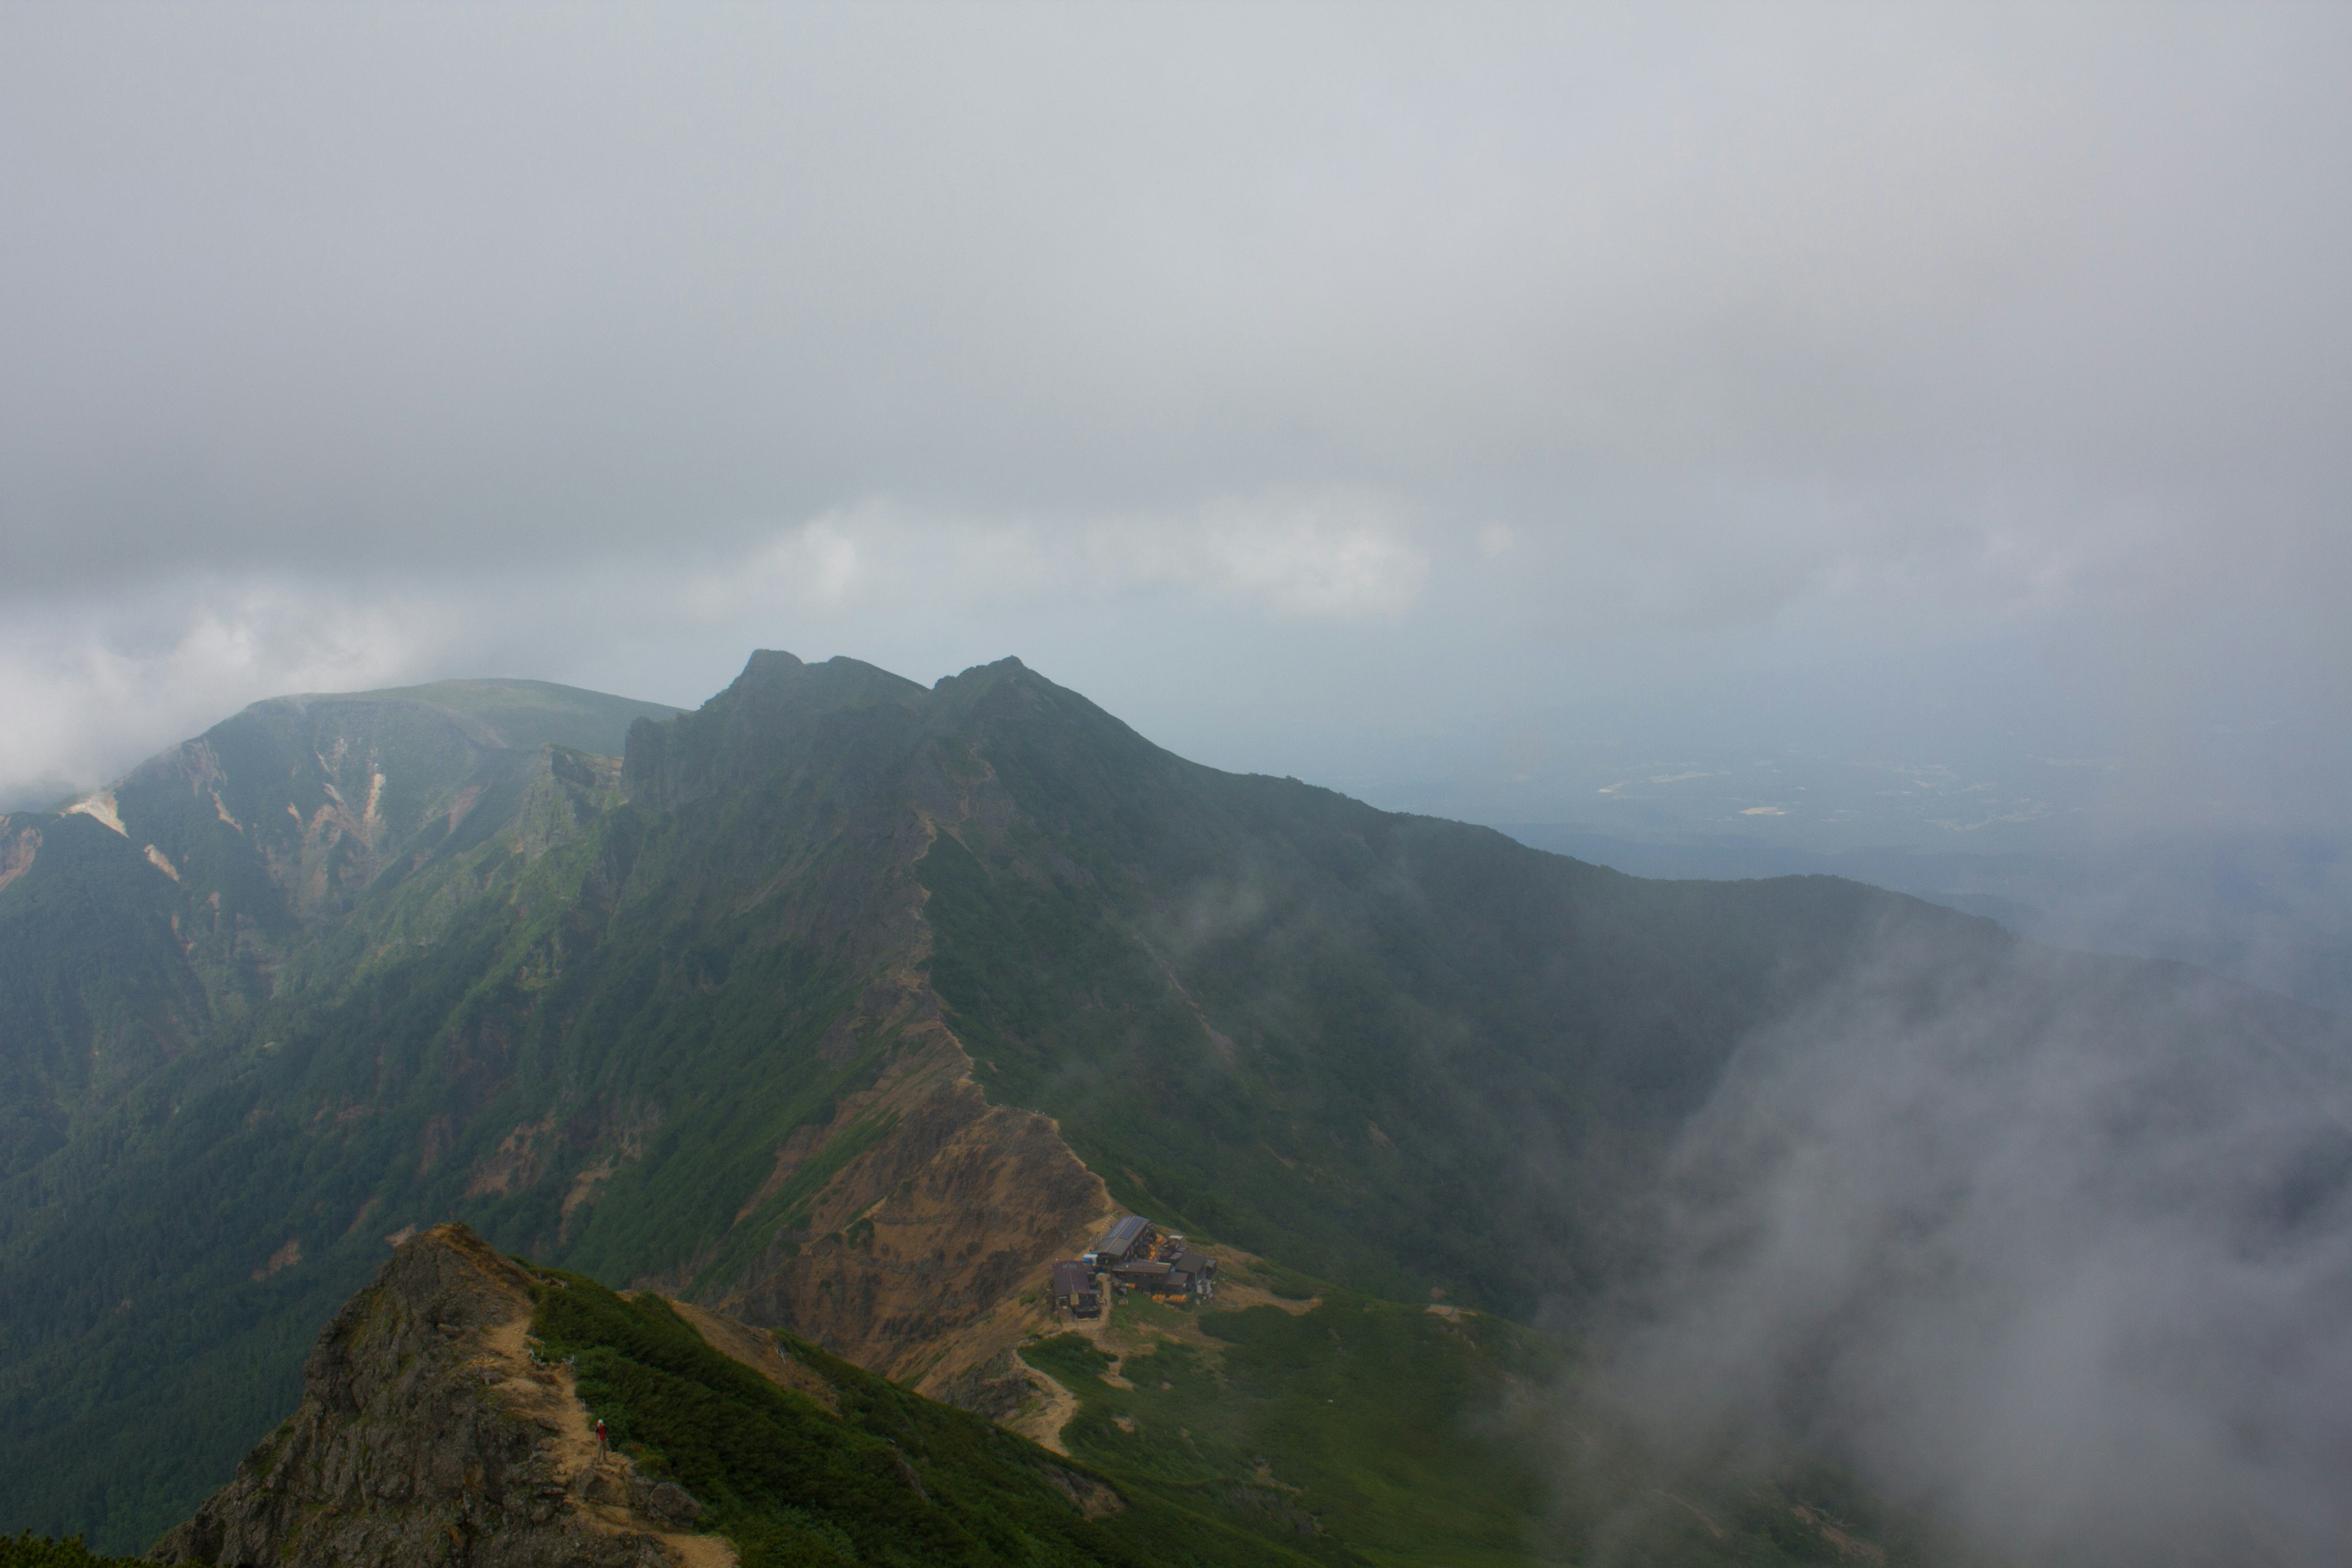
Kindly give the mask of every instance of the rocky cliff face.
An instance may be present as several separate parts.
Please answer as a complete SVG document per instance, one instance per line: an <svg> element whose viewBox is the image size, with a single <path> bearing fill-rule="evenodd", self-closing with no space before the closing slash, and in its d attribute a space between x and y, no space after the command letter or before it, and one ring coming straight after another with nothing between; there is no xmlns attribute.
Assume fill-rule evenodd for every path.
<svg viewBox="0 0 2352 1568"><path fill-rule="evenodd" d="M624 1457L601 1451L564 1367L536 1364L524 1337L532 1309L530 1277L460 1225L433 1229L402 1245L371 1288L353 1298L324 1331L305 1366L305 1396L297 1413L245 1458L233 1480L154 1547L158 1562L277 1568L446 1563L484 1568L679 1564L713 1568L734 1558L720 1540L688 1533L699 1508L680 1488L641 1479Z"/></svg>
<svg viewBox="0 0 2352 1568"><path fill-rule="evenodd" d="M937 1396L940 1383L1003 1348L987 1331L1002 1317L1013 1336L1045 1313L1010 1311L1055 1258L1070 1256L1115 1213L1103 1183L1072 1153L1048 1118L989 1102L970 1077L971 1060L943 1026L920 1031L872 1091L845 1100L827 1138L863 1117L887 1115L890 1130L823 1189L804 1224L782 1229L721 1305L750 1323L787 1328L846 1358Z"/></svg>

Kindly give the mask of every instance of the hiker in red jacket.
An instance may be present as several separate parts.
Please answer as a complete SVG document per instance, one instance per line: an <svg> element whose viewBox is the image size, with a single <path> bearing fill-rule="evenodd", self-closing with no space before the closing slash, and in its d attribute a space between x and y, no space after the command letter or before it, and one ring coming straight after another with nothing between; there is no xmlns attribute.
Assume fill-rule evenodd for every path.
<svg viewBox="0 0 2352 1568"><path fill-rule="evenodd" d="M594 1430L600 1451L600 1455L609 1450L609 1437L605 1422L601 1417L597 1422Z"/></svg>

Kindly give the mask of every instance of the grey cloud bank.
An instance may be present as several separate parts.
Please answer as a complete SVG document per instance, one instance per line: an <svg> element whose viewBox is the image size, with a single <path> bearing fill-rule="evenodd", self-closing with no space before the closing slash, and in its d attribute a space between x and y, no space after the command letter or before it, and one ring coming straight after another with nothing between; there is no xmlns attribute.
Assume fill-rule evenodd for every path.
<svg viewBox="0 0 2352 1568"><path fill-rule="evenodd" d="M2328 1563L2352 1543L2352 1507L2340 1482L2352 1455L2352 1120L2340 1027L2281 1005L2243 1052L2216 1053L2217 1019L2249 995L2187 974L2151 989L2147 975L2024 950L1964 972L1890 948L1860 963L1851 981L1747 1048L1687 1135L1664 1207L1658 1271L1619 1324L1618 1394L1672 1456L1792 1427L1822 1443L1887 1490L1959 1529L1993 1560L2022 1563Z"/></svg>
<svg viewBox="0 0 2352 1568"><path fill-rule="evenodd" d="M154 9L13 10L0 24L0 676L22 696L0 762L12 797L103 774L247 700L285 689L505 670L696 701L758 644L850 652L926 678L1016 649L1194 755L1405 793L1447 752L1464 775L1530 725L1571 737L1612 727L1594 704L1691 717L1769 671L1781 730L1833 731L1848 700L1899 668L1919 711L2042 706L2076 750L2129 752L2145 819L2315 822L2335 808L2310 782L2343 763L2347 386L2347 22L2337 11L1685 9L1627 14L1284 7L1102 14L1068 9ZM2214 724L2250 714L2305 737L2289 769L2215 757ZM1982 740L1974 719L1910 726L1923 749Z"/></svg>

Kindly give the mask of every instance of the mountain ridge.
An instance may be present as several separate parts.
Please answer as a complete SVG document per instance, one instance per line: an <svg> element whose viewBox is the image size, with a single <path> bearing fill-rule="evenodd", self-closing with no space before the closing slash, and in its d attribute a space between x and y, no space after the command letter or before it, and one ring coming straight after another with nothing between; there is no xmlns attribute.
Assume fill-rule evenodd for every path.
<svg viewBox="0 0 2352 1568"><path fill-rule="evenodd" d="M113 799L128 833L82 814L30 825L98 858L85 875L43 847L0 896L0 962L59 953L47 904L73 896L107 963L83 977L104 1010L0 1023L0 1070L50 1098L12 1137L0 1212L0 1509L32 1522L128 1543L170 1521L225 1473L238 1438L292 1405L300 1344L399 1237L451 1218L551 1265L781 1326L927 1391L1016 1406L1027 1396L1013 1353L1041 1331L1034 1282L1117 1204L1348 1289L1570 1320L1637 1255L1660 1163L1738 1049L1874 951L1908 946L1953 973L1990 973L2021 949L1990 923L1830 878L1726 885L1650 883L1528 849L1488 830L1386 813L1307 784L1192 764L1013 659L922 687L867 665L763 651L698 711L630 722L614 758L548 744L479 754L461 725L414 726L404 701L300 709L346 725L172 767ZM161 1379L188 1401L163 1427L125 1422ZM32 1477L14 1433L70 1461ZM294 825L257 851L257 804ZM66 1061L95 1061L113 1074L42 1080ZM2053 958L2049 984L2084 983Z"/></svg>
<svg viewBox="0 0 2352 1568"><path fill-rule="evenodd" d="M236 1477L159 1542L151 1555L162 1563L306 1565L435 1561L501 1568L542 1564L736 1568L737 1563L852 1562L866 1554L961 1562L1131 1563L1141 1559L1117 1524L1134 1507L1103 1479L951 1412L882 1393L887 1386L777 1338L655 1296L615 1297L593 1283L506 1258L461 1225L443 1225L406 1241L327 1325L306 1360L301 1405L240 1463ZM1226 1547L1213 1561L1275 1564L1289 1558L1160 1507L1151 1521ZM699 1412L699 1426L681 1432L678 1409Z"/></svg>

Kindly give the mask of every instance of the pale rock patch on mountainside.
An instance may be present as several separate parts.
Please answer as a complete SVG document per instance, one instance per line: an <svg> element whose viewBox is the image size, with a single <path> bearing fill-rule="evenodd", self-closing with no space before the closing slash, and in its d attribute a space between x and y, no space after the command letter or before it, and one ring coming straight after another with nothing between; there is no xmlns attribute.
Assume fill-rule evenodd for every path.
<svg viewBox="0 0 2352 1568"><path fill-rule="evenodd" d="M321 1568L350 1563L435 1562L480 1568L731 1568L736 1557L724 1540L688 1532L699 1506L677 1486L646 1481L625 1456L601 1451L567 1367L535 1363L525 1340L533 1308L530 1276L460 1225L443 1225L403 1243L371 1288L352 1299L323 1331L304 1367L305 1397L296 1414L246 1457L234 1479L159 1542L152 1555L163 1563L234 1563L261 1568Z"/></svg>
<svg viewBox="0 0 2352 1568"><path fill-rule="evenodd" d="M582 1209L593 1199L601 1186L611 1180L625 1165L644 1158L648 1137L660 1127L665 1115L658 1107L644 1106L632 1101L610 1112L598 1142L602 1148L597 1159L576 1174L562 1204L559 1238L567 1238Z"/></svg>
<svg viewBox="0 0 2352 1568"><path fill-rule="evenodd" d="M42 843L42 836L37 827L31 826L15 826L6 816L0 816L0 889L5 887L31 868Z"/></svg>
<svg viewBox="0 0 2352 1568"><path fill-rule="evenodd" d="M352 912L388 873L405 875L445 849L482 801L495 797L525 818L512 846L527 861L577 827L582 814L566 791L610 789L619 763L540 737L550 730L617 748L619 717L600 725L532 722L547 698L530 683L474 682L395 692L281 698L257 703L207 732L156 755L114 784L67 806L138 842L143 839L184 875L192 873L192 856L213 834L229 841L210 849L206 885L192 895L217 892L213 878L238 888L244 945L262 942L268 973L306 930ZM660 711L667 710L582 693L557 692L562 700ZM282 907L257 907L247 867L258 870ZM488 703L499 723L463 707Z"/></svg>
<svg viewBox="0 0 2352 1568"><path fill-rule="evenodd" d="M298 1266L303 1261L304 1252L300 1240L297 1238L289 1240L275 1251L262 1267L254 1270L250 1278L257 1282L265 1279L285 1268Z"/></svg>
<svg viewBox="0 0 2352 1568"><path fill-rule="evenodd" d="M542 1173L543 1159L539 1142L553 1131L556 1119L551 1115L519 1125L504 1138L489 1156L477 1166L463 1192L467 1199L486 1195L506 1196L533 1185Z"/></svg>
<svg viewBox="0 0 2352 1568"><path fill-rule="evenodd" d="M120 836L128 837L128 832L117 808L117 796L111 790L97 792L76 801L65 807L61 815L84 815L102 824Z"/></svg>

